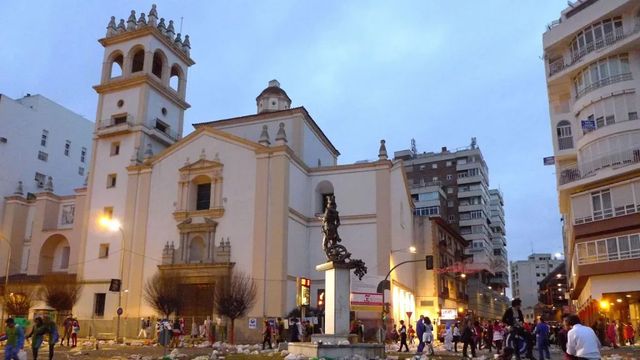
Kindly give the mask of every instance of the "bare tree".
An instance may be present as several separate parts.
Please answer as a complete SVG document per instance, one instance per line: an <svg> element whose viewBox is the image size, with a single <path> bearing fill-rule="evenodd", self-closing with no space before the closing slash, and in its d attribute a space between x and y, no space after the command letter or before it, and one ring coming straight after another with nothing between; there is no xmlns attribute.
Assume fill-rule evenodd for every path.
<svg viewBox="0 0 640 360"><path fill-rule="evenodd" d="M143 294L143 297L147 303L159 313L163 314L167 318L173 313L178 313L182 307L182 299L185 294L180 293L179 279L177 275L170 274L169 272L158 272L145 283Z"/></svg>
<svg viewBox="0 0 640 360"><path fill-rule="evenodd" d="M34 300L34 294L31 287L18 283L16 284L10 284L7 288L4 294L4 305L8 314L16 316L28 316L29 312Z"/></svg>
<svg viewBox="0 0 640 360"><path fill-rule="evenodd" d="M43 279L43 284L41 288L41 298L46 304L64 316L69 315L79 299L82 286L77 280L75 276L71 276L66 274L48 274Z"/></svg>
<svg viewBox="0 0 640 360"><path fill-rule="evenodd" d="M256 301L256 286L252 278L241 272L234 272L229 281L228 286L217 286L214 298L214 304L215 310L219 315L226 316L230 321L230 343L235 343L235 337L234 330L235 320L245 316L254 305Z"/></svg>

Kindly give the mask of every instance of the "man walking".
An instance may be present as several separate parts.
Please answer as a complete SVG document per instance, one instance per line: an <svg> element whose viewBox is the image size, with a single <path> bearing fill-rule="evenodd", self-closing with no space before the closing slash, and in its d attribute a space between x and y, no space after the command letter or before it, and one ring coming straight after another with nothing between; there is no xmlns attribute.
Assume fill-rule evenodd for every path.
<svg viewBox="0 0 640 360"><path fill-rule="evenodd" d="M6 334L0 337L0 341L6 340L6 343L4 351L5 353L5 360L19 360L18 353L23 347L25 338L23 330L20 326L16 326L15 322L13 318L9 318L5 321L6 327Z"/></svg>
<svg viewBox="0 0 640 360"><path fill-rule="evenodd" d="M551 359L549 348L549 336L550 330L549 326L545 323L544 317L541 317L539 322L534 329L534 333L536 337L536 344L538 351L540 360L544 360L546 354L546 359L549 360Z"/></svg>
<svg viewBox="0 0 640 360"><path fill-rule="evenodd" d="M573 358L590 359L601 359L600 350L601 345L594 331L589 327L582 325L580 319L577 315L569 315L567 318L567 323L570 328L567 335L567 354Z"/></svg>
<svg viewBox="0 0 640 360"><path fill-rule="evenodd" d="M401 325L399 333L400 333L400 347L398 351L399 352L401 352L404 345L405 349L405 353L406 352L410 351L409 350L407 342L407 330L405 325L404 324L404 320L400 320L400 325Z"/></svg>
<svg viewBox="0 0 640 360"><path fill-rule="evenodd" d="M511 307L506 310L501 321L507 325L506 333L509 335L506 336L507 340L505 347L509 347L513 349L517 360L520 360L520 355L521 343L524 336L523 324L524 322L524 317L520 309L521 305L521 300L518 298L514 298L511 303Z"/></svg>
<svg viewBox="0 0 640 360"><path fill-rule="evenodd" d="M419 344L418 342L417 352L420 353L423 351L425 345L423 341L423 336L425 329L424 319L424 315L420 315L420 317L416 324L416 333L418 338Z"/></svg>

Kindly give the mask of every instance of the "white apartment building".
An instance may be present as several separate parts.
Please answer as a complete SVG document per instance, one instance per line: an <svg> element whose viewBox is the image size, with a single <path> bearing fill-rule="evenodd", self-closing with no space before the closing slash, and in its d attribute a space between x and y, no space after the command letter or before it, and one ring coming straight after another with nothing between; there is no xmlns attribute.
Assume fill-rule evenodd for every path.
<svg viewBox="0 0 640 360"><path fill-rule="evenodd" d="M91 140L94 123L41 95L28 95L16 100L0 93L0 235L6 230L3 224L3 218L5 203L5 197L14 194L22 195L29 199L33 199L37 193L53 188L57 194L68 195L74 194L74 189L82 187L86 179L91 153ZM7 245L0 245L0 264L7 260ZM66 208L67 216L73 216L74 208ZM12 269L18 267L19 261L12 261ZM0 273L4 274L5 269L3 265Z"/></svg>
<svg viewBox="0 0 640 360"><path fill-rule="evenodd" d="M569 7L561 12L560 18L549 25L543 36L551 128L553 141L559 206L564 222L564 243L570 287L570 295L583 321L592 322L603 313L610 318L639 325L640 317L640 123L638 117L640 102L640 3L636 0L582 0L569 3Z"/></svg>
<svg viewBox="0 0 640 360"><path fill-rule="evenodd" d="M556 258L551 254L545 253L535 253L528 256L527 260L514 261L510 262L511 272L511 276L512 294L514 298L521 298L523 307L535 306L538 302L538 285L550 272L564 261Z"/></svg>

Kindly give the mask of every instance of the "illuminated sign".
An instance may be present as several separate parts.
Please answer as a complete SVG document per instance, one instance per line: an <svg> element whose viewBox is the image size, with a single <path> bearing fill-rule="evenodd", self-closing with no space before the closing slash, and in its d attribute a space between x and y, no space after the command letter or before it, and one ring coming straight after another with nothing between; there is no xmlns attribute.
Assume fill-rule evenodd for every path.
<svg viewBox="0 0 640 360"><path fill-rule="evenodd" d="M303 306L309 306L310 304L310 296L311 298L310 289L311 283L310 279L304 278L300 278L300 283L299 281L300 289L300 304Z"/></svg>
<svg viewBox="0 0 640 360"><path fill-rule="evenodd" d="M443 320L455 320L457 317L457 309L453 308L442 308L440 312L440 319Z"/></svg>

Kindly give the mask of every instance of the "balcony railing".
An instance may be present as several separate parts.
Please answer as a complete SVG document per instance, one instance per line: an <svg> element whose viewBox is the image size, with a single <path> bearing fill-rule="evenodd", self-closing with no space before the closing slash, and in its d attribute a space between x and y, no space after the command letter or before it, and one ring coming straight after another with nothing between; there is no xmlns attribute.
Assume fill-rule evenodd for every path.
<svg viewBox="0 0 640 360"><path fill-rule="evenodd" d="M115 127L121 125L133 126L134 120L133 121L133 116L129 115L123 116L125 115L122 116L114 117L106 119L100 120L98 127L98 130L101 130L106 129L111 127Z"/></svg>
<svg viewBox="0 0 640 360"><path fill-rule="evenodd" d="M575 164L570 165L560 169L559 184L562 185L595 175L600 170L606 168L619 168L635 164L640 163L640 148L630 149L600 157L600 158L586 162L581 163L579 167Z"/></svg>
<svg viewBox="0 0 640 360"><path fill-rule="evenodd" d="M632 80L632 76L630 72L622 74L613 75L590 84L579 90L576 95L576 99L577 99L592 91L605 86L624 81Z"/></svg>
<svg viewBox="0 0 640 360"><path fill-rule="evenodd" d="M173 140L178 140L180 136L177 131L174 130L168 126L162 126L158 124L158 119L154 119L148 123L147 126L150 129L154 129L164 134Z"/></svg>
<svg viewBox="0 0 640 360"><path fill-rule="evenodd" d="M578 63L584 56L592 52L611 45L636 33L640 32L640 23L637 23L633 30L625 34L621 31L609 34L602 39L589 43L583 49L572 55L571 61L565 63L562 57L549 64L549 77L550 77L566 68Z"/></svg>

